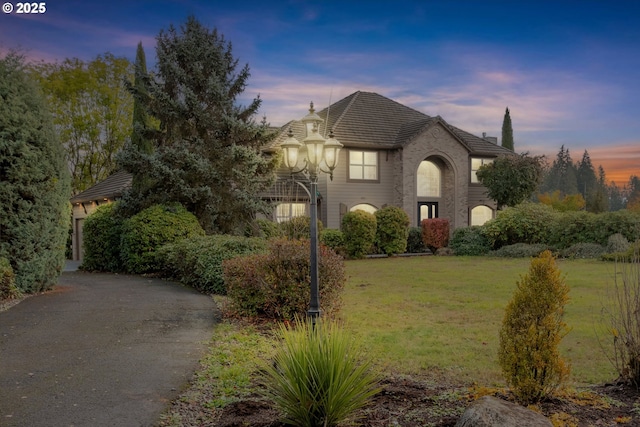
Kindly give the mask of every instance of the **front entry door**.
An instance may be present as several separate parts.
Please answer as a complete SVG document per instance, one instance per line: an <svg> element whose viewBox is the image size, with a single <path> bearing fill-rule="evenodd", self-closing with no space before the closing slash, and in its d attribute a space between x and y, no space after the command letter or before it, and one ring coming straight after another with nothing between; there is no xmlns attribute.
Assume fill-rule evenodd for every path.
<svg viewBox="0 0 640 427"><path fill-rule="evenodd" d="M438 217L438 202L418 202L418 225L419 227L423 219L429 219Z"/></svg>

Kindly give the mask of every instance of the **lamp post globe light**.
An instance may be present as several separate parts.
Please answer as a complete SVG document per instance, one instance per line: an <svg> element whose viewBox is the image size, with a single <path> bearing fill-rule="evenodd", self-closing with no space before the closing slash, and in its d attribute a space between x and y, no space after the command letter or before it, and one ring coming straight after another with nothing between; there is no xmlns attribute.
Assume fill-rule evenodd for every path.
<svg viewBox="0 0 640 427"><path fill-rule="evenodd" d="M315 113L313 102L311 101L309 113L301 120L305 126L306 136L300 143L294 136L290 127L288 137L280 146L283 152L283 160L285 167L289 169L292 175L297 172L307 174L310 181L310 189L309 193L310 199L310 274L311 278L310 289L310 301L308 316L314 324L321 312L319 299L318 264L318 239L317 216L317 186L319 173L328 173L333 180L333 171L337 165L340 151L343 145L335 139L332 130L329 134L329 138L325 139L319 132L319 126L324 120ZM300 149L305 147L304 159L299 159ZM304 160L304 165L296 170L299 160Z"/></svg>

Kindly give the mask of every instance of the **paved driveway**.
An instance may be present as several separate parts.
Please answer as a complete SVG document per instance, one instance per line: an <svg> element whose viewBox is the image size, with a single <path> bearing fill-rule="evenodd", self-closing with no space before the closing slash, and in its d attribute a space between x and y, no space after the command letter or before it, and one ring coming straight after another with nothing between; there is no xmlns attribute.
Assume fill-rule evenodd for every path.
<svg viewBox="0 0 640 427"><path fill-rule="evenodd" d="M0 426L153 426L168 402L175 398L191 377L210 339L218 315L211 298L171 282L135 276L64 272L55 291L28 299L0 314Z"/></svg>

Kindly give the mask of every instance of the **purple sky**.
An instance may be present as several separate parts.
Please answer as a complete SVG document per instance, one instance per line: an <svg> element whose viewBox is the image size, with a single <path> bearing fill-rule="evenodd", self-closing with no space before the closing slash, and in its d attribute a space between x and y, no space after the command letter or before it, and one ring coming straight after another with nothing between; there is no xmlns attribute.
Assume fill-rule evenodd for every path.
<svg viewBox="0 0 640 427"><path fill-rule="evenodd" d="M575 161L588 149L595 165L602 164L610 177L622 185L632 173L640 176L640 3L630 0L608 1L332 1L150 1L85 1L45 1L45 14L16 14L17 2L11 1L13 13L0 13L0 52L22 47L30 59L52 61L73 57L89 60L106 51L134 60L136 43L142 41L152 68L156 33L172 24L181 25L191 13L207 26L216 27L232 44L241 64L248 63L252 73L246 93L247 100L259 94L263 100L262 112L273 126L304 116L311 99L319 109L358 90L376 92L430 115L440 115L450 123L480 136L481 132L500 137L505 107L510 107L517 150L554 157L562 144L569 148Z"/></svg>

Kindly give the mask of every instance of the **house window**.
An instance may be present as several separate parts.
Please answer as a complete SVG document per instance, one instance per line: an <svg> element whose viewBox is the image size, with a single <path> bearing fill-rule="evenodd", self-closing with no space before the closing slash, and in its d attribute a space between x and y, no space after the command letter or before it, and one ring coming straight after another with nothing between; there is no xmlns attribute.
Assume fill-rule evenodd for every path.
<svg viewBox="0 0 640 427"><path fill-rule="evenodd" d="M424 160L420 164L417 173L417 197L432 197L437 198L441 197L441 176L442 174L440 169L434 162Z"/></svg>
<svg viewBox="0 0 640 427"><path fill-rule="evenodd" d="M360 210L373 214L378 210L375 206L368 204L359 204L354 206L349 210L352 212L359 210Z"/></svg>
<svg viewBox="0 0 640 427"><path fill-rule="evenodd" d="M352 149L349 153L349 180L361 180L378 181L378 153L374 151L354 151Z"/></svg>
<svg viewBox="0 0 640 427"><path fill-rule="evenodd" d="M282 222L287 221L295 217L305 216L306 212L306 203L282 203L277 205L276 210L276 220L278 223Z"/></svg>
<svg viewBox="0 0 640 427"><path fill-rule="evenodd" d="M479 226L484 224L493 218L493 209L486 206L477 206L471 210L471 226Z"/></svg>
<svg viewBox="0 0 640 427"><path fill-rule="evenodd" d="M477 176L477 172L480 168L481 166L489 164L493 162L493 159L481 158L471 158L471 183L480 183L480 182Z"/></svg>

